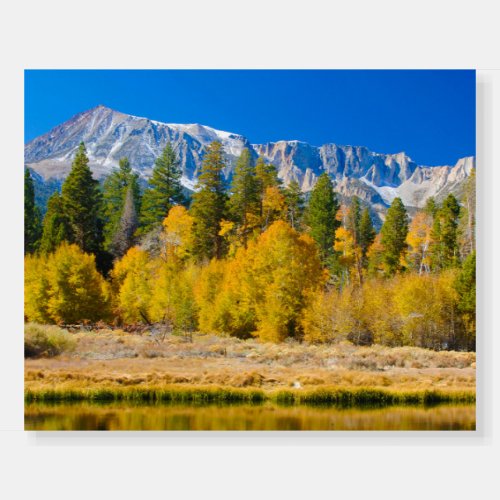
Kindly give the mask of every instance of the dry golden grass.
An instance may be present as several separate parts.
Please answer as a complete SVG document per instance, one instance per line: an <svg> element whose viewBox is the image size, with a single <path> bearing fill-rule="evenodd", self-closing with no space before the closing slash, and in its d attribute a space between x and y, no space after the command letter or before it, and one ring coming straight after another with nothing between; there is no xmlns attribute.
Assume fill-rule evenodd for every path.
<svg viewBox="0 0 500 500"><path fill-rule="evenodd" d="M411 347L391 348L382 346L358 347L348 343L328 346L319 346L289 342L281 344L267 344L252 340L243 340L206 335L193 335L193 343L182 337L171 336L160 342L148 334L140 335L108 330L96 332L83 332L73 334L77 347L71 352L51 358L27 359L25 363L25 388L32 391L101 388L117 389L137 387L141 388L171 386L212 386L234 388L258 388L269 391L293 388L300 390L331 387L387 389L393 391L475 391L475 353L455 352L437 352Z"/></svg>

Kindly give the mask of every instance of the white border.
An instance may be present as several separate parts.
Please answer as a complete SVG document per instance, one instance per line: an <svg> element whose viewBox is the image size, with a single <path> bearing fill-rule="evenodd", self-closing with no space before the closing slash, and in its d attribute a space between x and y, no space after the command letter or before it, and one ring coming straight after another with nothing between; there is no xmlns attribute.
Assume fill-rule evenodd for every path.
<svg viewBox="0 0 500 500"><path fill-rule="evenodd" d="M499 491L497 474L499 460L498 405L499 342L492 341L500 330L496 310L499 299L498 229L500 176L498 159L500 73L488 68L498 68L497 16L488 7L494 3L478 0L464 7L456 2L421 1L415 4L385 0L374 2L288 2L255 0L251 3L214 0L210 2L92 1L76 4L55 0L41 2L27 1L2 7L0 41L5 53L2 69L0 136L2 140L2 189L0 212L2 219L1 299L3 324L0 363L0 460L3 466L0 493L3 498L27 497L48 498L131 498L162 494L191 498L232 498L237 497L316 498L334 494L355 498L497 498ZM23 68L59 68L409 68L484 68L477 73L478 87L478 322L480 342L478 348L478 432L442 435L431 433L394 433L276 434L193 434L123 433L96 435L25 433L22 428L22 253Z"/></svg>

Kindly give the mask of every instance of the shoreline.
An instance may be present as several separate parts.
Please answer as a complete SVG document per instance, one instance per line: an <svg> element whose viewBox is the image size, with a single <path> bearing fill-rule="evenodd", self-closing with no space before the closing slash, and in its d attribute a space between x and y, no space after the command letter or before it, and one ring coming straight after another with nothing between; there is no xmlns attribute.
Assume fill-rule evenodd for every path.
<svg viewBox="0 0 500 500"><path fill-rule="evenodd" d="M105 386L90 388L75 387L71 388L60 387L35 389L26 387L24 397L25 403L42 402L64 403L76 401L99 402L115 402L124 401L149 404L154 403L260 403L269 402L288 405L328 405L344 407L368 406L372 405L381 406L416 406L451 403L475 404L476 398L475 390L414 390L408 391L363 387L355 388L327 387L308 389L290 389L270 390L251 388L241 388L217 386L192 386L186 387L169 385L153 387L133 386L121 387Z"/></svg>
<svg viewBox="0 0 500 500"><path fill-rule="evenodd" d="M263 343L254 339L242 340L234 338L195 334L189 342L183 337L170 335L160 342L149 333L135 334L118 331L101 330L96 332L82 332L70 334L71 348L54 357L25 358L25 401L67 402L72 401L112 401L203 403L273 402L296 405L385 406L454 403L474 404L476 397L475 352L434 351L412 347L356 346L352 344L318 345L294 342L281 344Z"/></svg>

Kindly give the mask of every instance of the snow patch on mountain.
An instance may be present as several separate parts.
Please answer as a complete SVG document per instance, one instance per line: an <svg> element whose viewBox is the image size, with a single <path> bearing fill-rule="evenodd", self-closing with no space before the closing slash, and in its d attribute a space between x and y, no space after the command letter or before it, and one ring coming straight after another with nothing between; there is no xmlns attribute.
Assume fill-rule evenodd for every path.
<svg viewBox="0 0 500 500"><path fill-rule="evenodd" d="M204 156L210 143L216 140L221 142L226 156L227 166L223 173L229 183L237 160L244 148L249 148L255 160L260 155L266 162L275 164L280 178L286 186L294 179L305 193L312 190L319 176L325 172L330 176L339 192L345 197L356 195L373 206L389 205L397 195L409 206L420 207L429 196L443 196L450 192L456 192L475 166L475 159L471 157L461 159L453 166L418 166L406 153L386 154L373 152L362 146L327 144L318 147L299 140L270 142L262 144L251 144L244 136L195 123L187 124L165 123L122 113L101 105L79 114L25 145L25 163L47 181L51 179L62 180L68 173L79 143L83 141L86 145L90 166L97 178L103 178L116 168L121 157L127 157L134 170L145 180L150 176L156 159L169 141L178 155L182 174L181 182L187 189L194 190Z"/></svg>
<svg viewBox="0 0 500 500"><path fill-rule="evenodd" d="M377 186L371 182L365 177L361 177L360 180L378 193L386 204L390 205L394 199L399 196L398 188L389 186Z"/></svg>

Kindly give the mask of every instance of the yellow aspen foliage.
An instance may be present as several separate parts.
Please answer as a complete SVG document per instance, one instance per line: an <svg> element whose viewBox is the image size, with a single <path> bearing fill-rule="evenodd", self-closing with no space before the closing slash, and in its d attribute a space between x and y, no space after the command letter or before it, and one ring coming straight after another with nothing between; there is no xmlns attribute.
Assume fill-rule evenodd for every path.
<svg viewBox="0 0 500 500"><path fill-rule="evenodd" d="M268 228L272 223L279 219L284 219L286 216L286 199L284 195L277 186L270 186L265 189L262 204L262 216L261 227L264 229Z"/></svg>
<svg viewBox="0 0 500 500"><path fill-rule="evenodd" d="M178 263L164 262L158 266L151 281L151 296L149 306L149 318L154 322L161 322L170 326L174 331L181 332L191 332L197 328L197 307L195 301L193 289L199 273L199 269L192 265L185 268L181 267Z"/></svg>
<svg viewBox="0 0 500 500"><path fill-rule="evenodd" d="M47 308L49 297L49 289L46 272L47 259L43 256L39 256L28 254L24 260L24 314L27 320L31 322L46 323L53 322Z"/></svg>
<svg viewBox="0 0 500 500"><path fill-rule="evenodd" d="M457 292L455 284L459 273L456 269L451 269L439 274L436 285L436 296L438 296L440 300L440 304L441 318L443 322L443 330L450 332L450 341L451 343L455 342L457 333L456 329L457 315L457 305L460 298ZM450 345L452 349L457 347Z"/></svg>
<svg viewBox="0 0 500 500"><path fill-rule="evenodd" d="M165 251L167 259L172 258L177 258L181 260L187 259L191 254L193 243L193 231L192 231L194 219L188 212L184 206L176 205L170 209L168 215L163 222L163 239L165 243Z"/></svg>
<svg viewBox="0 0 500 500"><path fill-rule="evenodd" d="M253 240L260 234L261 226L262 221L260 215L253 212L248 212L246 215L247 226L249 235L249 240Z"/></svg>
<svg viewBox="0 0 500 500"><path fill-rule="evenodd" d="M339 263L346 271L348 279L344 281L348 283L353 282L360 284L362 281L362 249L356 242L353 233L342 226L336 230L335 235L336 239L334 244L334 248L339 255Z"/></svg>
<svg viewBox="0 0 500 500"><path fill-rule="evenodd" d="M456 278L456 271L450 270L437 275L428 275L420 276L416 274L408 275L401 279L398 287L394 289L393 301L396 307L396 314L401 318L402 344L438 349L445 347L454 347L460 335L457 311L458 296L454 286Z"/></svg>
<svg viewBox="0 0 500 500"><path fill-rule="evenodd" d="M349 285L344 287L339 295L335 304L335 311L334 338L339 340L346 339L358 344L364 344L371 343L372 337L369 328L370 318L366 316L364 296L362 288L354 285Z"/></svg>
<svg viewBox="0 0 500 500"><path fill-rule="evenodd" d="M343 203L342 202L335 216L336 220L340 222L341 226L345 227L346 226L347 218L349 212L349 208Z"/></svg>
<svg viewBox="0 0 500 500"><path fill-rule="evenodd" d="M354 267L355 259L354 253L355 251L355 245L354 238L351 232L346 229L346 228L342 226L337 229L335 234L336 238L334 246L335 250L339 253L339 260L342 265L348 268Z"/></svg>
<svg viewBox="0 0 500 500"><path fill-rule="evenodd" d="M321 293L315 293L304 312L302 320L304 331L304 340L313 343L329 342L334 343L345 340L349 340L358 344L371 343L371 334L367 320L364 304L363 290L359 287L350 285L343 288L341 292L334 289Z"/></svg>
<svg viewBox="0 0 500 500"><path fill-rule="evenodd" d="M247 301L253 305L257 321L257 334L262 340L277 342L291 336L297 336L300 332L300 316L305 305L308 295L322 285L323 273L315 243L309 236L300 234L283 221L277 221L259 237L255 244L249 246L247 254L247 265L243 268L242 289Z"/></svg>
<svg viewBox="0 0 500 500"><path fill-rule="evenodd" d="M223 237L227 244L227 257L232 257L236 254L237 249L240 245L240 238L238 234L238 229L236 224L232 221L226 220L222 220L220 224L220 228L219 235Z"/></svg>
<svg viewBox="0 0 500 500"><path fill-rule="evenodd" d="M315 343L334 342L343 339L335 335L336 317L336 307L339 295L336 291L332 290L327 292L320 292L312 293L309 298L308 305L304 311L302 319L302 325L304 333L304 340L311 343Z"/></svg>
<svg viewBox="0 0 500 500"><path fill-rule="evenodd" d="M228 334L244 338L249 337L254 330L255 332L256 318L255 309L251 294L248 289L250 276L247 272L248 259L246 249L240 248L236 254L235 258L226 263L224 277L222 281L218 296L216 298L213 307L213 330L221 335Z"/></svg>
<svg viewBox="0 0 500 500"><path fill-rule="evenodd" d="M432 242L432 216L424 212L418 212L412 220L409 227L409 231L406 239L409 249L407 256L409 267L420 274L430 272L431 257L430 250Z"/></svg>
<svg viewBox="0 0 500 500"><path fill-rule="evenodd" d="M245 226L238 226L235 222L226 220L221 220L219 235L222 236L226 240L228 249L227 254L227 258L233 258L240 247L244 247L245 244L256 239L260 233L262 220L260 216L252 212L248 212L245 216Z"/></svg>
<svg viewBox="0 0 500 500"><path fill-rule="evenodd" d="M199 311L198 322L200 331L207 333L215 333L219 331L216 325L217 319L214 314L214 306L217 298L220 292L225 275L227 263L223 260L212 259L208 264L202 267L197 280L194 285L194 297Z"/></svg>
<svg viewBox="0 0 500 500"><path fill-rule="evenodd" d="M381 235L382 234L378 233L375 238L372 244L369 248L367 252L368 264L368 271L371 276L379 276L385 274L385 269L383 257L385 248L381 241Z"/></svg>
<svg viewBox="0 0 500 500"><path fill-rule="evenodd" d="M201 272L195 287L195 295L199 310L199 327L201 331L243 337L255 334L262 340L277 342L283 340L287 337L299 335L301 329L300 316L307 301L308 294L322 285L324 278L315 243L310 237L300 234L283 221L276 221L256 241L250 242L247 249L239 248L234 258L226 261L212 260Z"/></svg>
<svg viewBox="0 0 500 500"><path fill-rule="evenodd" d="M109 290L105 281L95 268L95 256L83 252L77 245L64 243L59 246L57 250L46 259L45 270L39 274L47 293L40 296L41 300L46 300L45 309L49 318L56 323L78 323L88 321L95 321L107 319L109 315Z"/></svg>
<svg viewBox="0 0 500 500"><path fill-rule="evenodd" d="M363 285L362 291L363 295L363 308L366 321L371 333L372 339L374 343L392 346L402 345L402 334L401 330L402 326L393 301L393 297L394 291L399 285L401 278L397 276L389 280L378 278L367 280Z"/></svg>
<svg viewBox="0 0 500 500"><path fill-rule="evenodd" d="M141 322L146 320L151 296L151 286L152 274L155 268L159 266L159 261L151 260L147 252L136 247L131 247L122 259L117 262L111 274L112 281L115 294L115 311L122 320L127 323Z"/></svg>

